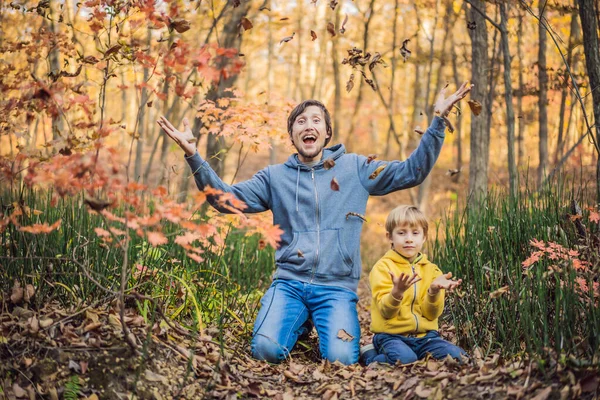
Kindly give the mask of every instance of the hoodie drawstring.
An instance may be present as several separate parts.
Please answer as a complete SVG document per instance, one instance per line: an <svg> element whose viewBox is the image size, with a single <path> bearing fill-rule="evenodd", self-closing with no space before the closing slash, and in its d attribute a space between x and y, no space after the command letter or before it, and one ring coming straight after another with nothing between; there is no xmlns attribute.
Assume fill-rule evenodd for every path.
<svg viewBox="0 0 600 400"><path fill-rule="evenodd" d="M296 193L296 211L299 212L298 197L299 182L300 174L300 166L298 166L297 169L297 176Z"/></svg>

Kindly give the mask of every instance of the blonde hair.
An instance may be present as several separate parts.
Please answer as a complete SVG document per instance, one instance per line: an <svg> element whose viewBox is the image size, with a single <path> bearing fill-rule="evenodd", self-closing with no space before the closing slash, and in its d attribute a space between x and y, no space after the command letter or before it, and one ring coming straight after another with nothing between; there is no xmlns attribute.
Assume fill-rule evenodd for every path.
<svg viewBox="0 0 600 400"><path fill-rule="evenodd" d="M385 228L387 232L391 235L396 227L407 225L412 228L416 227L420 227L423 229L424 237L427 237L428 229L428 222L425 216L417 207L410 205L400 205L391 211L386 219Z"/></svg>

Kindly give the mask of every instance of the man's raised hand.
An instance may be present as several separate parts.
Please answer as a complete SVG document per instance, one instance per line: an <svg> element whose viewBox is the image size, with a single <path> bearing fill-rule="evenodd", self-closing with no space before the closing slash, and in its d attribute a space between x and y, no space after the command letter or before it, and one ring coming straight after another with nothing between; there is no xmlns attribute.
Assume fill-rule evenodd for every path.
<svg viewBox="0 0 600 400"><path fill-rule="evenodd" d="M183 119L184 130L182 131L177 130L170 121L169 121L162 115L157 121L157 123L169 137L177 143L184 151L187 156L192 156L196 151L196 147L194 143L196 139L193 134L189 125L189 120L186 118Z"/></svg>
<svg viewBox="0 0 600 400"><path fill-rule="evenodd" d="M449 113L454 105L464 98L470 92L474 85L467 82L464 82L456 92L447 97L446 98L447 85L441 90L438 96L434 105L434 110L435 114L445 118Z"/></svg>
<svg viewBox="0 0 600 400"><path fill-rule="evenodd" d="M391 293L394 298L401 301L405 291L409 289L412 285L421 280L421 278L416 273L411 276L407 274L401 273L397 278L393 272L389 271L390 276L393 283L393 288Z"/></svg>

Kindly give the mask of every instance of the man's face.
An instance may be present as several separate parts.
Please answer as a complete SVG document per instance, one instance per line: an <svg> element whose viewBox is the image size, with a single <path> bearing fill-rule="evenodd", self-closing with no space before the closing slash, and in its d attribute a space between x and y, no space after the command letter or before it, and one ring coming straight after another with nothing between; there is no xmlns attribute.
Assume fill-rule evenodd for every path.
<svg viewBox="0 0 600 400"><path fill-rule="evenodd" d="M421 250L424 244L425 240L424 232L422 227L412 227L408 225L403 225L395 228L392 233L386 232L386 236L391 243L393 248L412 263Z"/></svg>
<svg viewBox="0 0 600 400"><path fill-rule="evenodd" d="M292 141L298 153L298 157L300 161L305 163L315 161L320 159L322 150L327 137L327 132L324 115L321 109L317 106L308 106L295 120L292 127Z"/></svg>

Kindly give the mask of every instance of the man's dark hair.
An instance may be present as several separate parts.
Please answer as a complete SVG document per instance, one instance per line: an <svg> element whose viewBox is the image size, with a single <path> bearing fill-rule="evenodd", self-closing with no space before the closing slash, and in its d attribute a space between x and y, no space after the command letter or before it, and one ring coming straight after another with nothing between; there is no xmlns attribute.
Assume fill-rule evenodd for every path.
<svg viewBox="0 0 600 400"><path fill-rule="evenodd" d="M330 114L324 104L319 101L315 100L305 100L293 109L288 117L287 126L290 137L292 134L293 125L297 117L303 113L307 107L311 106L315 106L319 107L322 111L324 115L326 127L326 135L328 135L325 141L325 147L331 139L333 134Z"/></svg>

